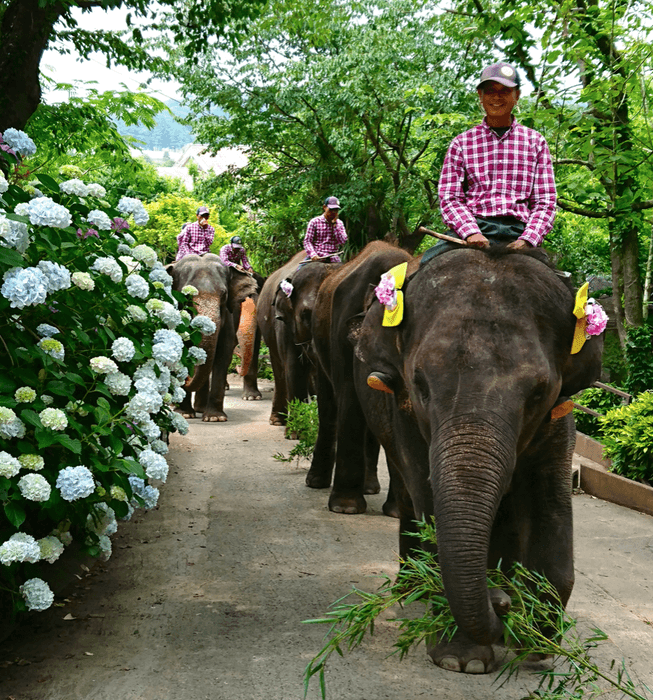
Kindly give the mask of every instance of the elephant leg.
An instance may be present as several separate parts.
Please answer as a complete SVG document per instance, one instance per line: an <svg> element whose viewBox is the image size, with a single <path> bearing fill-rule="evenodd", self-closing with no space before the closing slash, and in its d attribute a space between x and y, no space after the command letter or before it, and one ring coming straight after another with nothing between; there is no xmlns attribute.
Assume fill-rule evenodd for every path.
<svg viewBox="0 0 653 700"><path fill-rule="evenodd" d="M285 367L279 352L270 349L270 359L273 371L274 379L274 389L271 414L269 421L271 425L282 426L286 425L286 419L285 414L287 410L287 388Z"/></svg>
<svg viewBox="0 0 653 700"><path fill-rule="evenodd" d="M335 399L331 383L321 367L317 368L317 376L318 417L319 421L318 434L310 469L306 477L306 485L312 488L327 488L331 485L331 481L335 455L336 422Z"/></svg>
<svg viewBox="0 0 653 700"><path fill-rule="evenodd" d="M386 457L389 474L389 487L387 497L382 509L384 514L389 517L400 518L401 509L400 508L400 493L403 488L403 481L401 476L393 462Z"/></svg>
<svg viewBox="0 0 653 700"><path fill-rule="evenodd" d="M209 393L210 379L201 387L195 392L193 402L193 407L196 412L203 413L208 402Z"/></svg>
<svg viewBox="0 0 653 700"><path fill-rule="evenodd" d="M192 406L191 399L191 393L187 391L185 396L181 403L177 406L175 410L181 414L184 418L188 419L192 419L197 417L195 411Z"/></svg>
<svg viewBox="0 0 653 700"><path fill-rule="evenodd" d="M370 429L366 425L364 433L364 449L365 471L364 494L376 494L380 492L380 484L378 478L378 458L380 446L378 441Z"/></svg>
<svg viewBox="0 0 653 700"><path fill-rule="evenodd" d="M210 387L207 402L204 408L202 419L205 422L227 422L227 416L223 408L227 374L235 345L235 331L232 318L226 320L219 334L210 381Z"/></svg>
<svg viewBox="0 0 653 700"><path fill-rule="evenodd" d="M243 376L243 392L242 396L243 400L261 400L262 395L257 385L259 356L261 340L261 333L257 327L255 335L253 354L249 369L246 375Z"/></svg>

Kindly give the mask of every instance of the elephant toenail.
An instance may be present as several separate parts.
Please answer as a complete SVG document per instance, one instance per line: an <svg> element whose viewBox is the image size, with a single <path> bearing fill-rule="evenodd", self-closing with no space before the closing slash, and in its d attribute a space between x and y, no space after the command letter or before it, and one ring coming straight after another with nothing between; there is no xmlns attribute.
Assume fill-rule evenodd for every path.
<svg viewBox="0 0 653 700"><path fill-rule="evenodd" d="M444 657L439 661L438 665L443 669L455 672L460 672L461 670L459 660L455 657Z"/></svg>
<svg viewBox="0 0 653 700"><path fill-rule="evenodd" d="M465 673L470 674L482 674L486 672L485 666L484 662L478 659L475 659L468 662L465 668Z"/></svg>

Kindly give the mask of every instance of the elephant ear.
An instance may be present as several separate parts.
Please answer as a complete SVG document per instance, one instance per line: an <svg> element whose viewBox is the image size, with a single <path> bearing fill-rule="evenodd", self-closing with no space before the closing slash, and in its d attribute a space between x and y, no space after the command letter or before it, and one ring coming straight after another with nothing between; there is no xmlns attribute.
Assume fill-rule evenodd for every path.
<svg viewBox="0 0 653 700"><path fill-rule="evenodd" d="M244 300L249 297L257 297L258 293L258 282L249 274L240 272L231 267L227 269L228 277L227 283L228 289L228 297L227 301L228 307L234 314L237 311Z"/></svg>
<svg viewBox="0 0 653 700"><path fill-rule="evenodd" d="M582 390L589 387L595 382L600 380L604 339L604 334L593 336L585 342L582 348L578 353L569 355L563 368L561 394L563 396L572 396Z"/></svg>
<svg viewBox="0 0 653 700"><path fill-rule="evenodd" d="M165 266L165 271L172 277L173 281L173 288L176 289L178 288L178 284L179 278L177 271L177 263L171 263Z"/></svg>

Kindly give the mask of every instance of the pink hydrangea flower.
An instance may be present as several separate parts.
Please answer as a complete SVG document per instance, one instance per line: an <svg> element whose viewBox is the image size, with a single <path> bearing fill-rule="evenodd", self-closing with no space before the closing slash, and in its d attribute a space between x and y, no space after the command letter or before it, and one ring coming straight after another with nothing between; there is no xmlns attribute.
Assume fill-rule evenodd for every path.
<svg viewBox="0 0 653 700"><path fill-rule="evenodd" d="M120 217L115 217L112 222L111 229L115 231L120 231L124 229L129 229L129 223L124 219Z"/></svg>
<svg viewBox="0 0 653 700"><path fill-rule="evenodd" d="M89 236L93 236L97 238L100 238L99 233L94 229L90 228L84 233L81 228L77 228L77 235L79 238L83 238L85 239L89 237Z"/></svg>
<svg viewBox="0 0 653 700"><path fill-rule="evenodd" d="M600 335L606 328L608 317L602 306L593 299L589 299L585 309L587 321L586 332L589 335Z"/></svg>
<svg viewBox="0 0 653 700"><path fill-rule="evenodd" d="M390 310L394 309L397 303L396 298L395 280L392 274L388 272L382 275L380 283L375 289L376 296L380 303Z"/></svg>

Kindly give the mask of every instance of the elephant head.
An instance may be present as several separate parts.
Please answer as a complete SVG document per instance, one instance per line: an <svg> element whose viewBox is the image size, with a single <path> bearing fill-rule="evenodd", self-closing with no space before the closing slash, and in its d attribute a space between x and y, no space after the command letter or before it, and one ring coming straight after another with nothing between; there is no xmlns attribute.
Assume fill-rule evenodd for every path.
<svg viewBox="0 0 653 700"><path fill-rule="evenodd" d="M216 332L211 336L204 336L200 345L207 353L207 361L198 367L186 388L187 392L195 392L205 384L211 373L220 331L229 320L230 314L239 314L241 326L248 327L255 318L255 305L245 305L245 309L241 313L241 305L249 297L256 296L258 289L257 282L251 277L225 266L217 255L207 254L201 256L189 255L166 267L168 273L172 276L174 289L181 290L184 286L191 285L197 288L198 294L192 299L197 313L208 317L216 324ZM248 345L254 343L254 334L246 333L246 345L242 353L251 359L253 348Z"/></svg>
<svg viewBox="0 0 653 700"><path fill-rule="evenodd" d="M474 644L489 645L498 639L502 626L491 604L485 577L488 565L496 565L497 553L493 545L497 516L503 500L519 480L528 479L552 449L559 451L547 463L549 469L569 469L573 447L573 421L569 415L556 421L551 410L567 396L593 383L600 375L602 337L592 337L578 354L570 354L575 326L573 290L549 266L543 251L517 252L493 249L453 251L435 258L422 268L411 262L404 291L404 318L396 327L383 327L384 307L374 300L363 319L351 332L360 377L372 370L380 372L395 395L370 394L384 396L395 435L391 447L402 463L402 473L417 518L434 513L438 538L438 550L446 595L459 628ZM563 604L570 594L574 567L561 585ZM562 479L569 495L564 505L571 519L570 479ZM526 550L522 551L526 565L540 566ZM509 555L519 559L519 546L516 542Z"/></svg>

